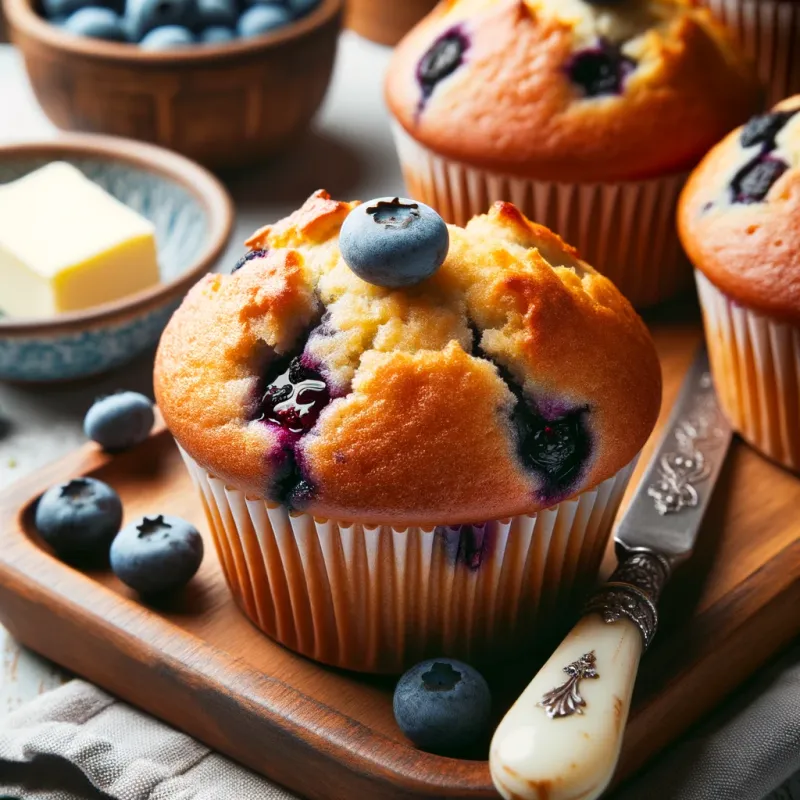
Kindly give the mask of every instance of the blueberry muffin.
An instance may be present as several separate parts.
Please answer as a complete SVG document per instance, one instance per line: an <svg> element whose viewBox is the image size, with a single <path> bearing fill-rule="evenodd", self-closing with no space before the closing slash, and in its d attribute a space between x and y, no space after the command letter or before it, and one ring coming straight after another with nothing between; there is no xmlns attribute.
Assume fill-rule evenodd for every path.
<svg viewBox="0 0 800 800"><path fill-rule="evenodd" d="M576 246L583 257L608 276L636 306L647 306L674 294L690 282L691 274L674 233L674 208L686 174L714 143L760 107L760 91L747 63L707 10L699 10L688 0L622 0L604 3L585 0L454 0L442 3L403 40L395 52L386 77L386 98L395 121L396 140L409 194L434 206L449 221L461 224L496 200L512 201L529 217L550 227Z"/></svg>
<svg viewBox="0 0 800 800"><path fill-rule="evenodd" d="M232 275L208 275L191 291L163 334L156 362L155 385L160 408L198 484L228 582L244 611L270 636L310 657L347 668L393 672L430 654L478 657L512 652L532 640L532 625L541 625L551 607L594 579L613 518L637 455L652 429L660 405L660 370L652 341L639 317L617 290L548 229L530 222L511 204L499 203L463 228L449 225L422 203L390 198L360 204L339 202L319 191L291 216L256 233Z"/></svg>
<svg viewBox="0 0 800 800"><path fill-rule="evenodd" d="M767 89L767 99L770 105L790 95L800 92L800 0L700 0L700 4L708 7L732 32L748 57L755 63L758 76Z"/></svg>
<svg viewBox="0 0 800 800"><path fill-rule="evenodd" d="M722 405L737 431L763 453L792 470L800 471L800 218L800 94L777 105L771 112L753 118L714 148L691 176L681 197L678 221L682 242L695 266L713 373Z"/></svg>

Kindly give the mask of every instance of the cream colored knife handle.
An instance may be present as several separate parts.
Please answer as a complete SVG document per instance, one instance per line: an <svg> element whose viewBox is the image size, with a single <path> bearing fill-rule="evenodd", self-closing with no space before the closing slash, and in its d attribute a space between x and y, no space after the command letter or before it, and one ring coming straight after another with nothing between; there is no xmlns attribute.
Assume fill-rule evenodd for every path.
<svg viewBox="0 0 800 800"><path fill-rule="evenodd" d="M637 626L626 618L610 626L596 613L582 618L531 682L500 723L491 743L490 766L493 781L500 794L508 800L590 800L599 797L610 781L617 763L643 644L642 634Z"/></svg>
<svg viewBox="0 0 800 800"><path fill-rule="evenodd" d="M600 796L611 780L618 759L641 654L652 639L657 626L656 602L670 573L670 564L662 557L647 550L620 551L620 562L609 582L600 587L587 604L585 614L517 700L498 726L490 747L490 770L497 790L508 800L592 800Z"/></svg>

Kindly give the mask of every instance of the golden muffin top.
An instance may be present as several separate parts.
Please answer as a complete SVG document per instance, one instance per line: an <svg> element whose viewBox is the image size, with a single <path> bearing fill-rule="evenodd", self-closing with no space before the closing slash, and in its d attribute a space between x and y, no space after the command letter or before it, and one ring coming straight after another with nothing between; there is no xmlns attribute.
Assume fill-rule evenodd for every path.
<svg viewBox="0 0 800 800"><path fill-rule="evenodd" d="M440 155L478 167L534 179L579 182L632 180L691 168L720 138L759 108L761 94L752 71L721 26L691 0L486 0L445 0L406 36L394 53L386 78L386 98L395 118L412 137Z"/></svg>
<svg viewBox="0 0 800 800"><path fill-rule="evenodd" d="M694 265L724 292L746 306L800 324L800 94L780 103L769 113L757 116L728 136L711 151L692 175L681 196L678 219L681 240Z"/></svg>
<svg viewBox="0 0 800 800"><path fill-rule="evenodd" d="M419 284L400 289L377 287L356 276L341 256L338 232L355 203L337 202L320 190L288 218L260 230L247 243L253 249L233 275L207 275L193 288L171 320L161 340L155 367L155 393L167 424L181 446L200 464L237 488L326 518L403 524L454 524L490 520L540 510L597 484L616 473L637 455L656 421L661 397L660 366L646 327L617 289L550 230L529 221L511 204L499 203L464 227L448 226L449 250L439 271Z"/></svg>

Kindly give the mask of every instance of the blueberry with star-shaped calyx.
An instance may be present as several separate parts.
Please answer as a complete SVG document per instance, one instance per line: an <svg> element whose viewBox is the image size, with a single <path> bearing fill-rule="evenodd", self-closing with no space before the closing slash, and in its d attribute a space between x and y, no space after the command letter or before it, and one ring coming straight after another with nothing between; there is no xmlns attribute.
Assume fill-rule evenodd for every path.
<svg viewBox="0 0 800 800"><path fill-rule="evenodd" d="M122 520L122 503L117 493L107 484L94 478L82 477L54 486L44 493L37 503L35 514L35 526L40 536L63 558L98 555L106 551L115 535L119 530Z"/></svg>
<svg viewBox="0 0 800 800"><path fill-rule="evenodd" d="M385 197L361 204L352 210L343 223L339 237L340 252L349 268L365 282L388 288L407 287L424 281L436 272L445 260L449 246L449 233L444 220L429 206L409 199Z"/></svg>
<svg viewBox="0 0 800 800"><path fill-rule="evenodd" d="M202 561L204 549L201 535L194 526L181 518L164 515L146 516L127 526L118 534L111 545L110 560L112 569L118 578L140 594L146 596L159 595L182 587L195 575Z"/></svg>

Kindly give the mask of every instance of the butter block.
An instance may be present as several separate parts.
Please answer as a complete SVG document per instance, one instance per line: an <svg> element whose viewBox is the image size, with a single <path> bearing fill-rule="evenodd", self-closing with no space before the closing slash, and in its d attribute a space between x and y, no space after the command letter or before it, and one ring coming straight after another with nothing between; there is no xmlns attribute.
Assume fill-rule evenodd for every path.
<svg viewBox="0 0 800 800"><path fill-rule="evenodd" d="M67 163L54 162L14 182L0 186L0 312L12 317L32 318L51 317L60 313L80 310L119 299L157 284L159 279L154 225L82 175L78 169Z"/></svg>

